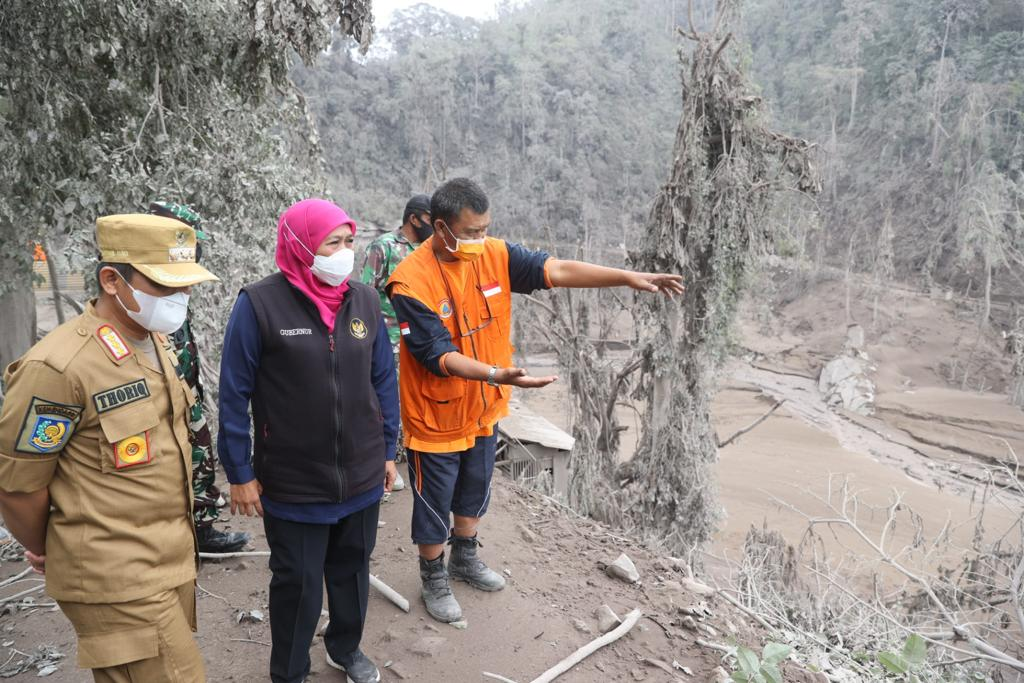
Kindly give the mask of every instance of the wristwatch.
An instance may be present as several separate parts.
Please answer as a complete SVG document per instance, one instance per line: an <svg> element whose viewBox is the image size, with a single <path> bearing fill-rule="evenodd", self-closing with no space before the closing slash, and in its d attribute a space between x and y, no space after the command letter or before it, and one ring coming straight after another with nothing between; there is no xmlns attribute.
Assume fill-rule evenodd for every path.
<svg viewBox="0 0 1024 683"><path fill-rule="evenodd" d="M488 385L496 387L499 386L495 379L496 374L498 370L498 366L492 366L488 374L486 381Z"/></svg>

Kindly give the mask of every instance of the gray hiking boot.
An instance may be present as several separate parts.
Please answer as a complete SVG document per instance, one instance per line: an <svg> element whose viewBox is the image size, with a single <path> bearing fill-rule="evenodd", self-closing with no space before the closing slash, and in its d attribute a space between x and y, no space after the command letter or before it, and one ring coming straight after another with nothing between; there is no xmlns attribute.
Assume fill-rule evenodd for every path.
<svg viewBox="0 0 1024 683"><path fill-rule="evenodd" d="M328 651L326 655L326 661L332 667L346 673L348 683L377 683L382 679L379 670L358 648L356 651L338 660L333 659Z"/></svg>
<svg viewBox="0 0 1024 683"><path fill-rule="evenodd" d="M438 558L429 561L419 557L422 586L421 594L428 613L437 620L446 623L456 622L462 619L462 611L450 588L448 572L445 567L445 557L443 552Z"/></svg>
<svg viewBox="0 0 1024 683"><path fill-rule="evenodd" d="M487 567L477 554L477 547L481 545L475 536L471 538L461 538L453 535L449 541L452 546L451 556L448 565L448 572L453 579L464 581L478 589L489 592L498 591L504 588L506 583L504 577Z"/></svg>

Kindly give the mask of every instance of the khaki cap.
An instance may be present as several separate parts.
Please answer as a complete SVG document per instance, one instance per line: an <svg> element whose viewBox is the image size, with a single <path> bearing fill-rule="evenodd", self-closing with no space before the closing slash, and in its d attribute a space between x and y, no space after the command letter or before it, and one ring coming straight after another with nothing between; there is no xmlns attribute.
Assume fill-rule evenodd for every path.
<svg viewBox="0 0 1024 683"><path fill-rule="evenodd" d="M166 217L144 214L125 214L101 217L97 220L96 233L102 261L110 263L126 263L131 265L146 277L159 284L170 287L186 287L205 281L217 281L217 277L195 262L196 250L196 237L194 229L180 221Z"/></svg>

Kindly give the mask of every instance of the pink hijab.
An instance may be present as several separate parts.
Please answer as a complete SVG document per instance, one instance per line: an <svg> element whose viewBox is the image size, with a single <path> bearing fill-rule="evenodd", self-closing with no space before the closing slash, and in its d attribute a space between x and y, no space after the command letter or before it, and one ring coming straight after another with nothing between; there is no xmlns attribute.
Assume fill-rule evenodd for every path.
<svg viewBox="0 0 1024 683"><path fill-rule="evenodd" d="M305 294L316 306L322 320L329 330L333 330L337 313L349 288L347 280L337 287L331 287L314 276L310 269L316 252L328 234L342 225L348 224L354 236L357 224L340 207L327 200L312 198L297 202L287 209L279 218L276 263L289 282Z"/></svg>

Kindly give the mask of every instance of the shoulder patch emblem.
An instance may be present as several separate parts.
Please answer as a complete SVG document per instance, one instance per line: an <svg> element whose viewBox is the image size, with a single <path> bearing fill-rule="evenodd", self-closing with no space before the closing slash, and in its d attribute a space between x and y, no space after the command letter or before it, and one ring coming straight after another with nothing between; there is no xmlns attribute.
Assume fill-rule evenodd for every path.
<svg viewBox="0 0 1024 683"><path fill-rule="evenodd" d="M150 397L147 381L143 378L96 393L92 396L97 413L102 413Z"/></svg>
<svg viewBox="0 0 1024 683"><path fill-rule="evenodd" d="M80 406L55 403L37 397L33 397L23 422L15 447L18 452L34 454L44 454L59 451L67 444L74 432L84 408Z"/></svg>
<svg viewBox="0 0 1024 683"><path fill-rule="evenodd" d="M350 332L353 337L359 340L365 339L369 333L366 325L360 318L354 318L350 324Z"/></svg>
<svg viewBox="0 0 1024 683"><path fill-rule="evenodd" d="M453 308L450 300L446 298L441 301L438 307L439 315L442 319L447 319L451 317L453 313Z"/></svg>
<svg viewBox="0 0 1024 683"><path fill-rule="evenodd" d="M113 444L114 462L116 469L122 469L143 464L149 463L151 459L151 453L149 445L148 431L132 436Z"/></svg>
<svg viewBox="0 0 1024 683"><path fill-rule="evenodd" d="M126 343L117 331L110 324L105 324L98 328L96 334L101 343L115 361L120 361L130 356L133 353Z"/></svg>

